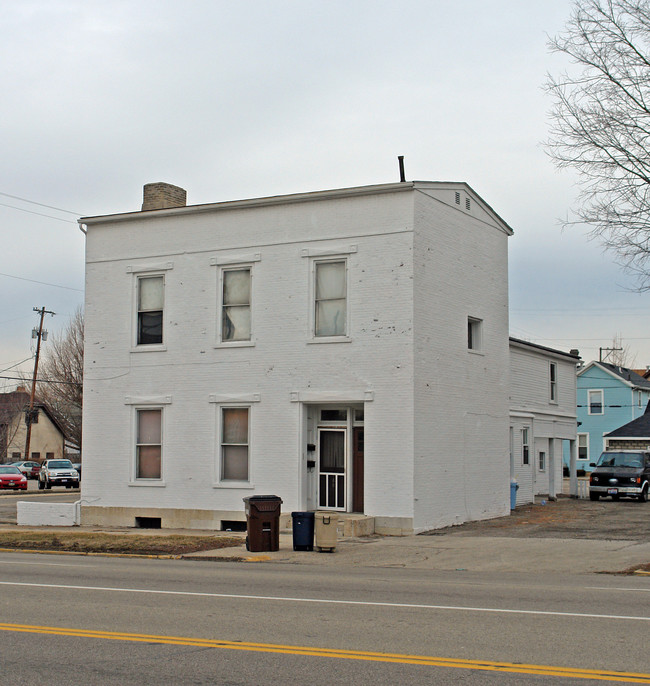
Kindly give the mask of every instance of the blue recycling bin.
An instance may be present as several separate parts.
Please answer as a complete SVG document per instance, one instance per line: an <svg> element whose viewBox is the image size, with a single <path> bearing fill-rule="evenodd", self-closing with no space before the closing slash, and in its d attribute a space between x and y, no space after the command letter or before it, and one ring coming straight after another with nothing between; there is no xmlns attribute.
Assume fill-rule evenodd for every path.
<svg viewBox="0 0 650 686"><path fill-rule="evenodd" d="M314 512L292 512L293 547L294 551L313 551L314 529Z"/></svg>
<svg viewBox="0 0 650 686"><path fill-rule="evenodd" d="M510 509L513 510L516 508L516 496L519 485L516 481L512 480L510 484Z"/></svg>

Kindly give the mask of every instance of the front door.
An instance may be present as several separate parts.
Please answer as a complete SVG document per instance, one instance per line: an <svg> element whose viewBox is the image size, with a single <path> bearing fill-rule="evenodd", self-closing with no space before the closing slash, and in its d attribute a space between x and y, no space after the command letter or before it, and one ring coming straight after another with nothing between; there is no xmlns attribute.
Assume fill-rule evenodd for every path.
<svg viewBox="0 0 650 686"><path fill-rule="evenodd" d="M318 429L319 493L319 508L341 510L346 511L346 489L345 476L346 454L346 429Z"/></svg>

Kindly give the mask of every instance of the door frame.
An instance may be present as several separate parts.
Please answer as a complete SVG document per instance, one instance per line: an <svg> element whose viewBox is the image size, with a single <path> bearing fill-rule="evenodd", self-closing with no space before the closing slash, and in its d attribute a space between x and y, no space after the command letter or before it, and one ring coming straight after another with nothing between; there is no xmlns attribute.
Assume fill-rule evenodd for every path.
<svg viewBox="0 0 650 686"><path fill-rule="evenodd" d="M317 429L316 460L317 458L317 501L319 509L337 511L347 512L348 494L348 477L349 473L348 456L348 431L347 427L335 427L319 426ZM342 434L344 455L343 456L343 472L323 472L321 469L321 435L326 432ZM321 477L323 474L341 478L342 483L339 483L339 478L336 478L335 497L335 502L339 501L339 493L342 493L343 506L326 504L324 506L321 501ZM326 492L324 501L328 502L328 496Z"/></svg>

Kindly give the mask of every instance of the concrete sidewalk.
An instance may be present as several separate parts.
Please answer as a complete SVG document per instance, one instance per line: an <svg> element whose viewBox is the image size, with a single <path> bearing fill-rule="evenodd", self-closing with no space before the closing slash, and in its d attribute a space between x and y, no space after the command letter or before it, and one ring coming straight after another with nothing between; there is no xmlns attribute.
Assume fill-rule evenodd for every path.
<svg viewBox="0 0 650 686"><path fill-rule="evenodd" d="M605 541L547 538L517 538L489 536L456 536L452 535L352 538L339 539L335 552L293 551L293 534L281 532L279 550L274 552L247 552L243 540L241 546L189 554L183 557L219 560L242 560L248 562L269 562L326 566L331 567L344 566L413 568L440 571L463 570L477 572L549 572L570 573L619 572L650 563L650 543L611 540Z"/></svg>

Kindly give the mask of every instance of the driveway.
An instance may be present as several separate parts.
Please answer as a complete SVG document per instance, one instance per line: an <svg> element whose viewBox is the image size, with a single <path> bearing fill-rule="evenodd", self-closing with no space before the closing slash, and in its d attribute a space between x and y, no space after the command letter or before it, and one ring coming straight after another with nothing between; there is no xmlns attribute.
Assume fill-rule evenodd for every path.
<svg viewBox="0 0 650 686"><path fill-rule="evenodd" d="M470 536L485 536L519 538L547 538L632 541L645 542L650 541L650 504L629 500L612 501L604 500L593 502L589 500L560 497L556 502L548 502L538 498L535 505L519 506L510 516L484 521L467 523L460 526L436 530L421 535Z"/></svg>

